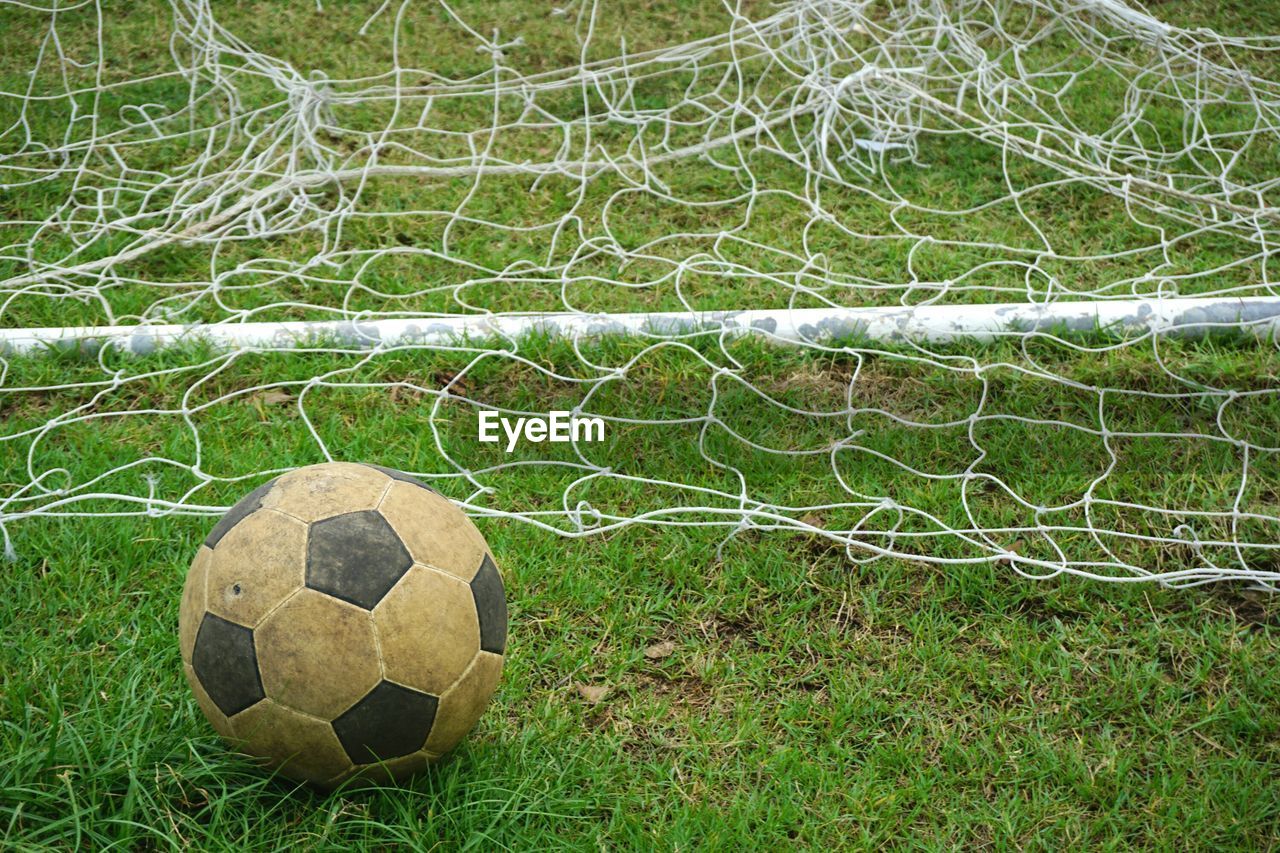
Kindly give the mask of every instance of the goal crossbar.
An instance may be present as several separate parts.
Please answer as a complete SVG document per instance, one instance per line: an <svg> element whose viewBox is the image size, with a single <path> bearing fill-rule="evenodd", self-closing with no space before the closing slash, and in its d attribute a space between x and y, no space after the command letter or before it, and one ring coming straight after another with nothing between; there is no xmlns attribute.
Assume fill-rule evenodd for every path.
<svg viewBox="0 0 1280 853"><path fill-rule="evenodd" d="M1239 298L1188 298L897 307L823 308L695 312L593 313L552 312L523 314L460 315L280 322L252 322L213 324L158 324L0 329L0 352L29 353L48 348L116 348L141 354L177 342L201 340L219 347L280 347L316 341L332 341L348 346L443 345L469 339L517 338L534 333L566 338L632 335L668 337L711 333L760 334L778 342L803 344L839 341L912 342L987 341L1037 332L1059 335L1078 335L1107 331L1131 337L1151 334L1194 338L1222 328L1268 338L1280 333L1280 297L1243 297Z"/></svg>

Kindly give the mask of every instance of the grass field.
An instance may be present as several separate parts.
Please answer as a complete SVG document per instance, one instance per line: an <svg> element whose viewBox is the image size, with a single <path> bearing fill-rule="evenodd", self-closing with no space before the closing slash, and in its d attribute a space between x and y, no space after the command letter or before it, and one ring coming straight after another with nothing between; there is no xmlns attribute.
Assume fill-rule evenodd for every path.
<svg viewBox="0 0 1280 853"><path fill-rule="evenodd" d="M489 470L500 462L570 461L569 451L524 447L511 456L475 443L474 407L445 394L519 411L574 406L591 371L568 343L527 340L519 360L498 358L468 370L474 352L391 351L373 359L315 351L233 357L192 346L143 356L7 358L0 393L0 486L12 491L48 470L105 478L68 511L97 515L27 517L7 527L17 561L0 565L8 586L0 606L0 840L22 848L416 849L1139 848L1272 849L1280 834L1280 602L1229 583L1190 590L1073 580L1025 581L1001 563L939 565L913 559L854 560L821 538L714 527L637 526L572 539L514 520L478 519L505 575L512 622L504 680L487 715L454 755L404 786L319 793L269 777L214 736L183 681L175 628L183 575L212 515L129 515L111 495L180 494L196 484L189 467L132 462L200 456L200 470L225 479L323 461L317 439L337 458L372 461L443 478L464 467L494 492L472 500L479 509L557 510L577 471L536 465ZM968 507L992 531L1034 522L1027 508L975 483L908 475L883 455L924 472L974 471L1045 507L1067 500L1108 470L1099 498L1208 509L1232 503L1273 516L1280 506L1280 453L1254 455L1244 495L1234 447L1191 440L1121 435L1105 447L1088 428L1210 435L1218 423L1260 445L1280 446L1280 400L1264 395L1231 407L1089 390L1182 391L1169 374L1239 390L1274 387L1280 376L1275 350L1222 339L1090 352L1050 343L960 344L916 360L905 347L878 358L775 348L749 340L654 349L623 339L590 350L598 365L636 364L591 399L602 414L670 423L642 429L612 421L607 441L586 451L624 473L719 491L701 502L731 510L740 474L754 498L799 508L832 500L832 469L861 494L885 496L962 530ZM352 287L354 260L325 281L236 273L214 303L194 285L212 266L209 247L175 246L134 263L100 300L50 298L51 290L11 294L0 311L4 327L125 321L144 315L165 286L185 320L220 319L264 306L260 319L314 318L301 303L385 310L546 309L635 310L786 305L796 294L772 282L709 275L626 290L597 281L649 273L588 258L566 286L458 287L454 265L392 257ZM756 170L779 192L751 212L664 210L643 198L615 215L619 243L649 247L653 265L698 251L711 237L663 243L663 233L744 223L727 255L756 270L782 261L759 247L831 252L832 269L898 281L906 264L926 280L973 268L982 259L958 251L908 257L904 243L841 256L841 234L805 233L797 171L764 155ZM349 9L279 4L228 5L222 22L261 49L309 69L322 54L333 77L375 73L388 62L389 44L348 35L378 4ZM1143 236L1119 203L1067 189L1026 202L1081 255L1127 245ZM999 192L1003 174L976 145L938 142L930 171L904 167L897 186L943 208ZM661 3L632 18L603 18L600 56L624 29L633 51L714 32L724 24L716 4ZM577 63L571 31L522 3L460 4L470 19L527 35L530 71ZM1262 256L1200 281L1240 251L1217 233L1173 245L1167 270L1188 291L1264 281ZM514 224L544 221L565 203L566 185L502 179L469 210ZM163 66L164 7L138 3L108 28L134 75ZM485 61L433 11L402 49L449 75L483 72ZM1243 3L1157 4L1157 13L1233 32L1280 32L1276 7ZM488 271L546 255L538 239L478 226L455 236L457 255ZM17 91L37 43L31 10L5 9L0 20L0 83ZM468 194L468 183L389 181L370 190L370 208L448 207ZM433 244L444 225L427 217L351 220L351 245ZM631 516L685 499L646 483L609 480L582 492L594 504ZM995 209L965 221L915 222L917 229L1018 244L1015 220ZM0 216L42 219L71 189L52 181L0 196ZM1159 570L1190 566L1205 553L1116 538L1115 553ZM315 234L226 246L225 268L263 254L305 258ZM1019 299L1027 283L998 270L950 296L957 301ZM1096 506L1098 527L1155 536L1158 520L1131 508ZM1078 269L1081 290L1149 268L1151 259L1134 256ZM672 168L693 195L724 196L729 180L706 164ZM833 202L871 234L886 227L883 212L854 193ZM853 383L857 422L785 416L779 406L840 410ZM190 503L226 507L258 480L208 485ZM957 537L935 536L913 553L961 560L975 552ZM840 509L806 515L811 526L846 531L858 517ZM598 213L619 188L604 178L582 209ZM860 445L833 457L815 452L857 430ZM40 435L43 425L71 411L95 416ZM181 102L186 92L159 82L146 98ZM459 500L474 490L456 476L439 487ZM968 357L989 366L980 376L952 369ZM19 275L30 259L6 258L0 276ZM56 103L30 121L65 124ZM1010 417L968 422L977 405ZM1033 362L1057 382L1014 369ZM738 382L711 366L733 360ZM1280 536L1259 520L1252 539ZM823 294L851 305L866 293ZM1042 546L1009 538L1024 555ZM794 454L753 452L743 441Z"/></svg>

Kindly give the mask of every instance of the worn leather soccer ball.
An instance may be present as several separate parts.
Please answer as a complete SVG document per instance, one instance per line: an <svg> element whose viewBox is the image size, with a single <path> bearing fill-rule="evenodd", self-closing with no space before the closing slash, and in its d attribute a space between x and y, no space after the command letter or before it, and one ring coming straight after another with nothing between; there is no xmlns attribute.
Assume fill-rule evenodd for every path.
<svg viewBox="0 0 1280 853"><path fill-rule="evenodd" d="M507 614L502 579L484 539L466 516L442 496L407 474L373 465L330 463L297 469L258 488L236 504L212 530L189 569L180 608L179 635L186 676L205 715L222 736L286 776L330 787L356 775L400 780L452 749L478 720L499 681L505 648Z"/></svg>

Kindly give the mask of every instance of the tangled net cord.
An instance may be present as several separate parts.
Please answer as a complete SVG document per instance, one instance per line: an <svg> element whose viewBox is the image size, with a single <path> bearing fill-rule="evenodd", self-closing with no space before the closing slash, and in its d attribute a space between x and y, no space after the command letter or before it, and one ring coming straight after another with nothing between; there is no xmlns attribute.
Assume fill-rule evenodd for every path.
<svg viewBox="0 0 1280 853"><path fill-rule="evenodd" d="M451 263L464 278L390 299L449 293L461 313L485 312L470 296L488 285L556 287L564 311L587 313L571 297L577 282L631 289L670 285L688 311L698 310L679 284L692 272L767 283L794 305L942 304L974 298L1041 301L1170 298L1188 284L1200 296L1277 296L1267 271L1280 213L1266 201L1280 177L1242 178L1249 155L1280 140L1280 85L1248 71L1242 61L1280 51L1280 38L1235 38L1169 26L1117 0L1000 0L989 2L801 0L756 20L729 8L725 33L672 47L589 60L600 10L580 2L555 10L576 26L582 60L561 70L525 75L506 61L522 42L480 33L443 2L442 8L492 62L485 73L459 80L402 65L398 47L410 6L383 4L360 31L389 25L397 50L386 74L346 81L305 74L247 44L221 24L207 0L172 0L172 71L113 81L101 38L88 56L73 55L59 29L88 17L101 33L109 10L96 0L56 7L0 0L0 6L47 14L36 69L95 70L92 86L65 80L63 91L15 91L1 93L18 117L0 133L0 177L6 190L69 180L65 201L0 251L20 271L0 283L0 324L13 326L14 306L41 299L95 305L104 324L242 322L289 316L338 320L419 315L410 310L360 311L368 270L391 254ZM830 540L858 562L897 557L941 565L998 562L1031 579L1062 575L1187 586L1232 578L1272 589L1278 550L1275 504L1245 507L1254 467L1280 450L1232 432L1223 413L1239 400L1276 394L1264 381L1274 345L1258 343L1259 375L1247 389L1211 386L1183 375L1163 358L1158 330L1129 339L1080 344L1040 330L1004 334L1022 344L1020 364L981 360L918 341L893 348L810 341L805 348L854 362L842 408L811 410L784 403L743 376L724 330L650 332L651 344L622 364L604 364L587 341L573 340L581 375L566 375L522 354L522 342L307 346L304 352L347 359L330 371L199 399L212 380L248 353L285 359L297 346L239 348L181 366L122 368L100 352L101 380L22 387L0 377L0 400L81 388L92 396L52 413L43 424L6 430L0 444L26 456L26 483L1 487L0 533L12 558L11 527L23 518L221 513L199 496L213 482L257 481L280 468L218 476L203 469L200 417L247 395L278 387L299 389L295 406L321 457L334 458L308 412L308 395L326 387L408 387L434 398L428 426L446 472L423 476L468 484L464 508L476 515L517 520L576 538L632 525L722 527L728 539L744 531L789 531ZM464 390L472 370L497 358L581 389L576 412L591 416L593 397L658 349L679 351L710 370L706 412L678 423L700 425L700 456L738 482L737 491L627 474L574 446L575 459L510 462L473 470L451 452L436 422L446 405L484 406ZM1098 496L1118 462L1114 437L1161 435L1109 429L1104 411L1108 394L1216 405L1217 433L1190 431L1168 437L1233 446L1239 458L1239 487L1231 504L1211 509L1146 505ZM977 467L988 455L974 427L999 418L1086 433L1103 444L1111 464L1070 502L1041 506ZM780 196L810 211L799 252L721 228L705 251L670 250L707 232L676 232L630 249L615 234L614 203L638 194L695 211ZM181 418L195 443L191 459L145 454L111 470L80 472L42 465L42 448L74 425L129 415ZM870 358L912 364L981 383L981 401L965 420L926 424L854 402L861 368ZM1024 202L1034 193L1072 185L1111 195L1153 240L1144 247L1062 255ZM908 200L889 177L895 168L929 168L922 139L979 140L1000 163L1007 193L962 209L935 209ZM706 441L714 428L758 453L830 457L830 501L804 507L771 503ZM860 444L852 419L868 412L915 430L967 426L975 460L963 471L931 474ZM731 430L718 407L722 389L736 382L769 412L850 424L850 433L824 448L769 448ZM1088 386L1039 364L1033 348L1046 341L1088 355L1143 346L1177 393ZM907 476L960 483L965 526L891 498L861 493L837 460L852 447L894 464ZM1097 396L1097 427L987 411L988 375L999 368ZM569 181L569 209L532 226L497 222L465 210L486 178ZM834 271L809 236L815 227L835 228L854 246L889 240L908 247L902 276L892 280ZM367 188L394 177L473 180L459 205L443 210L369 210ZM922 234L908 223L913 214L963 219L1009 205L1042 246ZM359 380L360 369L395 354L444 350L469 360L444 387ZM554 510L503 506L498 474L533 463L580 471ZM454 247L467 225L512 235L551 234L546 260L493 269ZM1064 105L1100 69L1127 80L1124 107L1102 134L1075 125ZM438 245L352 246L345 233L361 220L414 216L445 221ZM140 278L129 265L167 246L208 248L208 282ZM656 487L682 498L647 512L594 506L582 495L601 480ZM282 282L323 285L345 284L342 302L279 301L237 308L226 295ZM712 167L731 175L739 193L713 202L682 197L669 169L686 162ZM98 411L99 403L164 376L186 383L180 407ZM1140 273L1083 285L1048 269L1053 262L1129 261L1147 252L1160 258ZM189 101L179 106L135 102L106 122L103 101L145 84L176 79L188 83ZM995 528L982 524L968 486L985 479L1036 523ZM1000 256L942 281L920 274L918 257L935 245ZM1208 269L1178 273L1172 254L1206 235L1230 240L1235 256ZM893 221L898 233L863 234L831 196L853 190ZM152 477L146 494L112 491L123 473L161 469L188 472L190 488L170 495ZM1110 529L1096 515L1103 509L1136 511L1163 520L1153 532ZM674 106L638 107L636 91L662 80L680 80L684 95ZM32 118L52 102L71 104L65 134L43 139ZM762 152L804 175L799 190L773 187L758 168ZM274 238L316 234L321 246L301 259L267 256ZM138 149L168 140L182 152L162 171L132 164ZM1177 110L1182 144L1168 147L1150 128L1149 110ZM640 283L600 275L601 259L661 269ZM344 126L338 115L363 106L388 115L374 131ZM141 289L157 294L140 314L117 311L118 293ZM1056 38L1075 45L1060 61L1035 66L1028 58ZM624 184L596 211L586 189L606 176ZM1022 286L983 283L986 271L1013 266L1024 272ZM1190 548L1193 566L1161 571L1156 554ZM671 422L609 415L610 424L664 430ZM849 512L858 520L841 530L814 520L822 512ZM1019 553L1018 536L1048 544L1052 558ZM548 103L579 92L579 113L566 118ZM1213 129L1215 109L1246 117L1239 127ZM256 258L226 263L227 249L252 242ZM756 269L733 258L744 246L770 259ZM1028 164L1051 176L1018 183L1013 173ZM511 139L549 140L536 159ZM1141 559L1119 553L1117 541L1145 543ZM1226 274L1250 264L1261 270L1255 282ZM46 243L56 237L72 247L52 260ZM471 103L488 118L459 128ZM1075 512L1085 524L1053 522Z"/></svg>

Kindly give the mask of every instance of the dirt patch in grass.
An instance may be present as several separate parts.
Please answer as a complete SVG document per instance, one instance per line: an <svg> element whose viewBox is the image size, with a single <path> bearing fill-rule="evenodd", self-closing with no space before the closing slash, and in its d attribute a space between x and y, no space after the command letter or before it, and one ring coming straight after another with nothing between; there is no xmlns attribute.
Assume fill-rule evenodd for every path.
<svg viewBox="0 0 1280 853"><path fill-rule="evenodd" d="M1207 586L1205 594L1219 613L1224 610L1241 624L1247 626L1252 630L1268 630L1280 628L1280 606L1274 593L1252 588L1248 584L1223 582Z"/></svg>

